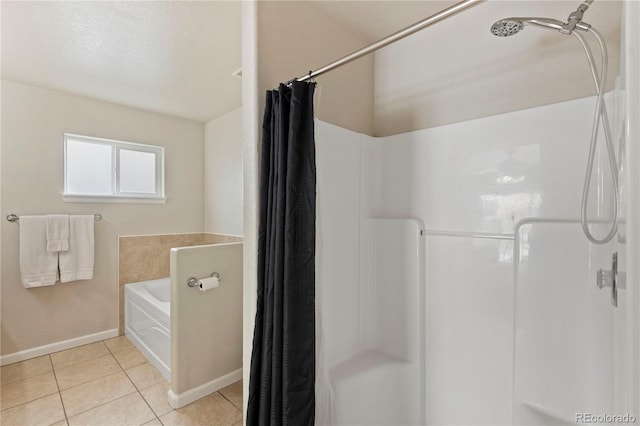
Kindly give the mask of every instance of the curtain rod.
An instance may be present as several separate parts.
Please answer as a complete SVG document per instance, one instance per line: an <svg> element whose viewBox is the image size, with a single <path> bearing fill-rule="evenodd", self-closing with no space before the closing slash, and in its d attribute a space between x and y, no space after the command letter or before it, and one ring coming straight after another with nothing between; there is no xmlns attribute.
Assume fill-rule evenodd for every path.
<svg viewBox="0 0 640 426"><path fill-rule="evenodd" d="M287 82L288 85L294 81L306 81L346 64L406 37L447 18L487 0L465 0L456 4L422 20L382 39L372 44L349 54L314 71L310 71L307 75L295 78Z"/></svg>

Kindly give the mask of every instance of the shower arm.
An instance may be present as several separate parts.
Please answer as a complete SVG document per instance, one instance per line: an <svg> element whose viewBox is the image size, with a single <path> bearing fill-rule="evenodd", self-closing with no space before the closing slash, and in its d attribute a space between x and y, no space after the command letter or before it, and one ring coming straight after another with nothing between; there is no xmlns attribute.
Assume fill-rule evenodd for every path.
<svg viewBox="0 0 640 426"><path fill-rule="evenodd" d="M595 0L585 0L585 2L578 7L576 11L575 11L570 14L567 22L560 30L561 34L570 35L574 31L579 24L582 24L582 20L585 12L593 2ZM579 29L585 29L580 27L579 27Z"/></svg>

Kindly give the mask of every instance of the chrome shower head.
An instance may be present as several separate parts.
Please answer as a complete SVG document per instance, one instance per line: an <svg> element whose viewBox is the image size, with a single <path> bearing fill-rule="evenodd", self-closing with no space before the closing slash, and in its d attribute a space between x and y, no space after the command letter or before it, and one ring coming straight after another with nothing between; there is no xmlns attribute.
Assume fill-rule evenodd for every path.
<svg viewBox="0 0 640 426"><path fill-rule="evenodd" d="M513 35L521 31L525 25L534 25L555 30L560 31L564 28L565 24L562 22L554 19L534 17L535 18L527 18L517 17L515 18L508 18L500 20L493 24L491 28L491 33L500 37L505 37Z"/></svg>
<svg viewBox="0 0 640 426"><path fill-rule="evenodd" d="M511 18L509 19L503 19L498 21L491 26L491 33L496 36L505 37L513 35L517 33L522 30L524 26L522 22L516 19Z"/></svg>

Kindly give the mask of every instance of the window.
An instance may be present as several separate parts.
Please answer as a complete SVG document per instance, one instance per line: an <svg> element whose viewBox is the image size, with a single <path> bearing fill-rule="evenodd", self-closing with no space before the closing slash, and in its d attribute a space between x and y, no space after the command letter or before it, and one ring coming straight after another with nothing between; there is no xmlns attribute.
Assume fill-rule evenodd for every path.
<svg viewBox="0 0 640 426"><path fill-rule="evenodd" d="M63 199L67 201L84 202L165 202L164 191L164 148L155 146L105 139L69 134L64 134L64 165L65 170Z"/></svg>

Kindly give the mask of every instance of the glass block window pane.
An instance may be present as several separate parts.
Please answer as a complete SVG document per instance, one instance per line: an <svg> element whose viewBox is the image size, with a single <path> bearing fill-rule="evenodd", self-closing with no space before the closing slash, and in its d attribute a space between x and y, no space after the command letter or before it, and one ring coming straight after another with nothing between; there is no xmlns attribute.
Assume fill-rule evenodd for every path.
<svg viewBox="0 0 640 426"><path fill-rule="evenodd" d="M136 151L132 150L120 149L120 192L129 193L154 194L156 191L156 154L154 153Z"/></svg>
<svg viewBox="0 0 640 426"><path fill-rule="evenodd" d="M66 161L67 185L66 192L70 194L111 195L114 193L113 183L112 146L95 143L89 143L80 141L68 140L67 145Z"/></svg>

